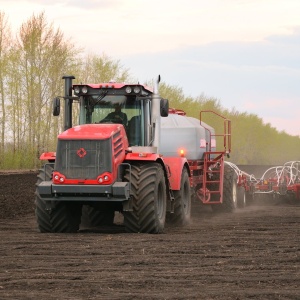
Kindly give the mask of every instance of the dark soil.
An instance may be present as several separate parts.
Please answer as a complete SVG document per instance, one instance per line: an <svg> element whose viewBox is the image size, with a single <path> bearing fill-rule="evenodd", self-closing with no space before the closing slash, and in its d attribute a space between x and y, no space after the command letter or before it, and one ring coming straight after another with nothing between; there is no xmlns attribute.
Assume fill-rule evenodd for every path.
<svg viewBox="0 0 300 300"><path fill-rule="evenodd" d="M183 228L166 228L165 233L158 235L125 233L123 226L119 225L108 228L96 228L82 231L76 234L38 234L34 213L34 196L36 172L24 174L0 174L0 299L173 299L300 299L300 247L299 243L300 223L300 206L287 204L277 204L250 206L233 214L213 214L209 208L193 202L192 224Z"/></svg>

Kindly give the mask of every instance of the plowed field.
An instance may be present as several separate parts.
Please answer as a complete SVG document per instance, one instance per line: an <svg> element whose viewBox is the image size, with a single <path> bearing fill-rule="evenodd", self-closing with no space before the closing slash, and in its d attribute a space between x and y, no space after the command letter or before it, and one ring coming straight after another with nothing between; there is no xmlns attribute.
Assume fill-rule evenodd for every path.
<svg viewBox="0 0 300 300"><path fill-rule="evenodd" d="M158 235L125 233L123 226L119 223L112 227L87 229L75 234L42 234L37 232L34 211L34 193L36 178L36 172L21 174L0 174L0 299L185 299L300 299L300 206L287 204L252 205L233 214L214 214L209 208L193 202L192 224L183 228L166 228L165 233ZM121 220L117 213L116 221Z"/></svg>

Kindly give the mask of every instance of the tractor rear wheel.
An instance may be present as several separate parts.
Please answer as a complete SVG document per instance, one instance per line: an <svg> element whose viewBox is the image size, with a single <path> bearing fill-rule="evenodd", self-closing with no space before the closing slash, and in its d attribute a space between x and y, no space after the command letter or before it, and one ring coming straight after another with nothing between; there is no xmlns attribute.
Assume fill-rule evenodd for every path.
<svg viewBox="0 0 300 300"><path fill-rule="evenodd" d="M114 219L114 214L115 214L114 210L98 210L92 206L84 205L82 209L81 226L86 227L94 227L105 226L109 226L113 225Z"/></svg>
<svg viewBox="0 0 300 300"><path fill-rule="evenodd" d="M81 211L82 207L79 203L75 202L58 202L55 207L50 211L52 227L52 232L61 233L74 233L78 231L79 229L80 222L81 218Z"/></svg>
<svg viewBox="0 0 300 300"><path fill-rule="evenodd" d="M35 193L36 197L35 201L36 205L36 209L35 212L39 231L44 233L45 232L77 232L79 228L80 221L81 215L81 205L75 202L53 202L51 207L47 208L46 201L42 199L37 188ZM45 165L45 168L40 170L37 181L36 186L40 184L43 181L47 181L51 180L52 173L53 167L49 165Z"/></svg>
<svg viewBox="0 0 300 300"><path fill-rule="evenodd" d="M225 163L224 169L224 173L223 192L223 202L222 204L218 204L212 205L212 209L216 212L233 212L237 207L237 175L234 169L230 166L226 164Z"/></svg>
<svg viewBox="0 0 300 300"><path fill-rule="evenodd" d="M175 197L174 206L174 212L172 213L168 213L167 216L167 220L169 224L178 226L182 226L186 225L190 223L191 213L191 195L189 179L188 173L186 168L184 168L182 172L180 191L174 191L174 199Z"/></svg>
<svg viewBox="0 0 300 300"><path fill-rule="evenodd" d="M124 178L127 181L131 183L131 194L133 205L133 211L131 212L124 211L124 224L127 232L156 233L162 233L164 228L166 215L166 186L164 172L160 164L156 163L148 163L144 164L131 165L131 173L130 169L126 170Z"/></svg>

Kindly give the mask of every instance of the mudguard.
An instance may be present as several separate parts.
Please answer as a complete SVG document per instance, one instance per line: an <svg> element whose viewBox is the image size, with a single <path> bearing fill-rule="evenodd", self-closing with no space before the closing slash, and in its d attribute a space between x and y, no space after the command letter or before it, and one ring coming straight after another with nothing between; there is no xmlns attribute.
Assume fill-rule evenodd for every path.
<svg viewBox="0 0 300 300"><path fill-rule="evenodd" d="M161 158L160 155L154 153L150 153L136 152L134 153L127 153L125 157L125 162L126 160L137 161L156 161Z"/></svg>
<svg viewBox="0 0 300 300"><path fill-rule="evenodd" d="M169 173L169 178L170 186L172 190L180 190L182 171L185 166L186 166L190 177L190 172L188 164L187 159L183 157L163 157L162 159Z"/></svg>
<svg viewBox="0 0 300 300"><path fill-rule="evenodd" d="M187 159L183 157L163 157L159 154L151 153L136 152L134 153L127 153L125 159L125 161L151 161L155 162L156 161L162 163L164 166L165 171L168 177L169 182L170 184L170 188L173 190L180 190L182 171L184 166L186 166L189 174L190 176L190 172L188 164Z"/></svg>
<svg viewBox="0 0 300 300"><path fill-rule="evenodd" d="M40 159L41 160L48 160L50 162L55 161L56 156L56 152L45 152L41 154Z"/></svg>

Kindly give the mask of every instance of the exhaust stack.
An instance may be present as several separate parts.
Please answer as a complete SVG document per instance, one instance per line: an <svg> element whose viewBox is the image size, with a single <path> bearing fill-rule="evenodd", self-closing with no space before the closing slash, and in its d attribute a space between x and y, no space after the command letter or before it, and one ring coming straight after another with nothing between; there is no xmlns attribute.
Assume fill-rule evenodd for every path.
<svg viewBox="0 0 300 300"><path fill-rule="evenodd" d="M161 99L158 92L159 84L161 78L160 75L159 75L157 80L154 85L154 89L152 97L152 103L151 120L153 136L152 142L152 146L156 148L156 152L159 153L160 149L160 132L161 122L160 103Z"/></svg>
<svg viewBox="0 0 300 300"><path fill-rule="evenodd" d="M66 75L61 78L65 80L65 95L64 100L65 100L64 119L64 130L66 130L72 127L72 104L73 100L71 99L72 95L72 80L76 78L75 77L71 75Z"/></svg>

